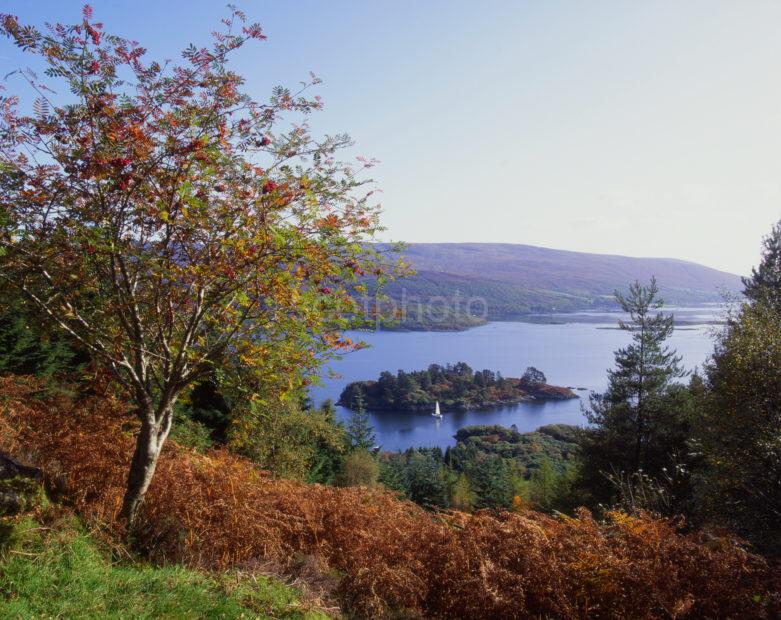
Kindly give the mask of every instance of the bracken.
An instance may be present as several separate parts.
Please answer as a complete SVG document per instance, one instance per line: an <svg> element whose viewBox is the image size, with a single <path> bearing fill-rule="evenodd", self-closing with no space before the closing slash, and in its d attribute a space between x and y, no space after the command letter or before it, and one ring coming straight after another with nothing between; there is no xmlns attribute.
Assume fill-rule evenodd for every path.
<svg viewBox="0 0 781 620"><path fill-rule="evenodd" d="M554 618L767 618L779 616L778 577L764 561L727 536L704 532L681 535L673 522L612 512L602 523L582 509L574 518L557 518L525 510L519 513L433 514L383 491L356 488L342 489L278 480L257 469L252 463L220 449L203 456L174 445L167 446L133 532L133 541L157 563L175 562L210 570L275 564L293 569L295 558L312 557L339 575L338 597L353 614L371 617ZM0 378L0 449L43 468L49 487L86 519L122 535L117 519L136 425L119 400L97 395L76 403L63 396L40 399L41 385L32 379Z"/></svg>

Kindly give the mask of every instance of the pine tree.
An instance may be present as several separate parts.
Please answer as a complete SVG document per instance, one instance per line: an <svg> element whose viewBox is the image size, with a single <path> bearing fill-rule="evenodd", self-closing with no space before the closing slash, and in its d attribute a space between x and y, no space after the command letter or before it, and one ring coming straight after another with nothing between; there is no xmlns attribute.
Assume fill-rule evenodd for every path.
<svg viewBox="0 0 781 620"><path fill-rule="evenodd" d="M513 489L509 468L506 461L497 455L493 454L481 454L476 460L470 474L476 498L475 508L508 508L512 505Z"/></svg>
<svg viewBox="0 0 781 620"><path fill-rule="evenodd" d="M696 428L697 445L705 462L701 475L697 478L701 510L709 520L724 523L770 554L781 555L781 405L781 243L781 220L763 241L762 256L758 268L753 269L751 277L743 279L744 293L750 302L742 305L736 314L732 316L717 339L714 354L705 367L705 381L697 387L696 397L702 404L702 419Z"/></svg>
<svg viewBox="0 0 781 620"><path fill-rule="evenodd" d="M630 473L642 471L654 476L668 465L673 453L684 450L688 428L687 421L682 419L678 401L682 395L673 380L686 374L680 366L681 358L665 344L673 332L673 316L656 311L664 306L653 277L648 287L637 282L630 286L628 295L616 294L617 301L630 318L619 323L620 328L631 334L633 342L615 352L615 368L608 371L609 384L606 393L590 395L590 410L585 412L591 427L585 431L581 453L584 479L598 497L611 493L605 476L615 472Z"/></svg>
<svg viewBox="0 0 781 620"><path fill-rule="evenodd" d="M343 441L333 441L331 433L325 433L315 439L314 445L315 455L311 468L307 475L306 481L312 483L332 484L341 468L344 455ZM325 429L343 437L346 433L343 426L336 418L336 411L332 400L326 399L321 405L319 411L314 411L313 416L322 416L322 423Z"/></svg>
<svg viewBox="0 0 781 620"><path fill-rule="evenodd" d="M437 459L431 450L417 450L409 460L406 468L408 496L413 501L425 507L439 507L446 508L448 504L447 488L441 471L442 467L442 461Z"/></svg>
<svg viewBox="0 0 781 620"><path fill-rule="evenodd" d="M87 357L56 331L52 334L45 333L40 322L33 317L22 302L4 290L0 303L0 373L27 374L47 377L63 373L78 371L80 365L87 361Z"/></svg>
<svg viewBox="0 0 781 620"><path fill-rule="evenodd" d="M539 386L545 384L547 381L546 375L538 369L532 366L531 366L526 369L521 378L522 384L533 387Z"/></svg>
<svg viewBox="0 0 781 620"><path fill-rule="evenodd" d="M515 459L506 459L509 471L509 477L513 498L513 506L516 507L522 505L528 504L530 497L530 484L526 477L526 467ZM522 503L520 504L516 503L516 497Z"/></svg>
<svg viewBox="0 0 781 620"><path fill-rule="evenodd" d="M336 410L332 399L325 399L321 404L320 409L326 417L333 421L334 424L336 424Z"/></svg>
<svg viewBox="0 0 781 620"><path fill-rule="evenodd" d="M781 220L773 226L770 234L763 241L763 254L758 268L753 268L751 277L742 279L744 287L744 295L753 302L763 302L781 312Z"/></svg>
<svg viewBox="0 0 781 620"><path fill-rule="evenodd" d="M409 492L406 473L407 467L407 456L400 452L388 455L381 455L379 462L380 469L378 480L385 488L402 493L408 496Z"/></svg>
<svg viewBox="0 0 781 620"><path fill-rule="evenodd" d="M348 422L346 429L348 440L350 450L370 450L375 444L376 439L373 428L369 423L369 418L365 408L363 394L360 390L355 394L354 409Z"/></svg>

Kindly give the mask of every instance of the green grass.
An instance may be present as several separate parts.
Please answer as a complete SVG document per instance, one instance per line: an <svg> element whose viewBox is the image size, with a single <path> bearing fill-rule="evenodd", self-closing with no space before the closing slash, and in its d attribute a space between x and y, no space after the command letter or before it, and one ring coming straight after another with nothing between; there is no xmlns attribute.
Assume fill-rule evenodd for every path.
<svg viewBox="0 0 781 620"><path fill-rule="evenodd" d="M113 563L74 518L61 519L48 530L28 516L17 520L2 520L0 527L0 618L134 619L259 618L325 618L322 614L302 609L297 591L276 580L264 577L252 578L231 573L210 575L176 566L159 568L137 563Z"/></svg>

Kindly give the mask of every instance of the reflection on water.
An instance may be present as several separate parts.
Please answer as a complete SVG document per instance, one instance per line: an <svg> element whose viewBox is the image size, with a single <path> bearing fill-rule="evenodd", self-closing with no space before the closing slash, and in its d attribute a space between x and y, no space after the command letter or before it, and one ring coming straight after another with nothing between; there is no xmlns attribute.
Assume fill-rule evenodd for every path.
<svg viewBox="0 0 781 620"><path fill-rule="evenodd" d="M590 390L604 390L606 383L606 370L612 366L614 350L629 343L629 334L605 327L615 327L619 315L615 314L596 322L584 322L583 315L566 315L572 322L556 324L497 322L462 332L378 332L354 333L349 336L366 341L371 347L348 355L329 366L342 377L324 379L323 385L311 390L317 404L328 397L336 402L343 387L350 381L376 378L383 370L420 370L432 363L444 364L464 361L473 368L499 371L506 377L520 376L526 367L532 365L544 370L550 383ZM418 446L445 446L454 444L453 434L461 427L476 424L516 425L521 432L533 430L542 425L555 423L580 424L584 421L580 403L587 404L588 391L577 391L582 399L522 404L489 410L446 413L441 420L425 413L417 414L398 412L370 412L370 418L383 449L392 450ZM701 324L675 330L671 343L682 356L688 370L700 365L712 351L711 326ZM717 307L685 309L687 315L709 321L719 312ZM337 406L337 414L340 419L349 418L349 410Z"/></svg>

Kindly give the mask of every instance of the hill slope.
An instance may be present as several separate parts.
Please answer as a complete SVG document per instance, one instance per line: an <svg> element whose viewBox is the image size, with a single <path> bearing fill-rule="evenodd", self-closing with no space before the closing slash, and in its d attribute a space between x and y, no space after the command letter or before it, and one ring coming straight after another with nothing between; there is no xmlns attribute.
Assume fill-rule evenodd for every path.
<svg viewBox="0 0 781 620"><path fill-rule="evenodd" d="M201 455L172 444L164 450L131 539L152 566L180 564L203 573L151 572L105 566L96 555L91 574L84 575L67 564L42 572L47 535L16 552L27 562L12 573L0 571L0 589L5 597L27 590L26 607L15 606L7 617L59 614L55 604L76 587L84 591L96 574L106 595L132 579L140 592L160 592L160 579L173 586L170 576L190 579L178 600L190 599L209 611L236 608L236 601L210 588L226 578L215 573L239 569L248 576L270 566L334 593L350 617L560 618L573 620L596 615L606 618L650 617L705 618L730 617L779 618L777 575L739 543L718 532L679 532L674 522L614 512L597 522L585 509L566 519L518 508L518 512L432 513L382 490L363 487L339 488L291 482L265 475L252 462L222 450ZM116 518L132 449L132 418L120 399L95 396L75 402L60 394L42 401L40 385L25 379L0 376L0 449L16 458L34 453L47 481L57 481L60 497L91 527L115 541L123 534ZM296 592L258 589L256 603L270 606L268 616L279 617L279 611L295 613ZM57 579L47 599L38 603L29 591L35 584L21 572L29 568L42 577L50 574ZM129 607L121 617L178 617L172 614L145 615ZM112 617L100 612L84 614L62 613L64 617ZM62 544L49 556L62 564ZM228 614L194 614L188 617L224 617ZM258 608L243 597L239 605Z"/></svg>
<svg viewBox="0 0 781 620"><path fill-rule="evenodd" d="M564 251L525 245L480 243L424 243L409 245L403 253L418 274L393 284L386 290L393 298L400 299L404 291L408 300L425 301L432 296L443 296L452 300L457 293L460 298L484 297L488 308L488 318L499 318L534 312L569 311L612 307L612 293L617 289L625 289L628 283L637 279L645 281L656 275L665 302L677 305L720 301L722 291L736 292L741 289L740 277L687 261L661 258L642 258Z"/></svg>

